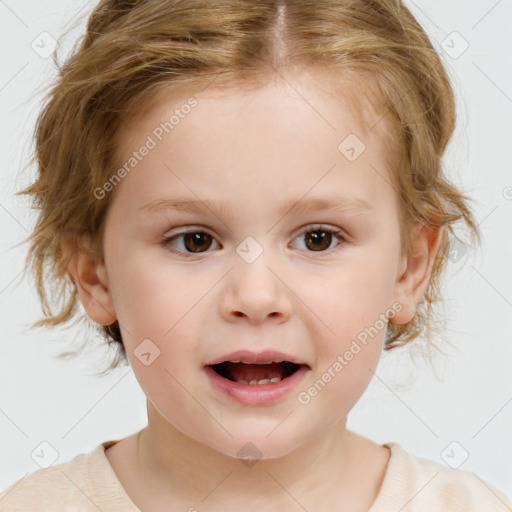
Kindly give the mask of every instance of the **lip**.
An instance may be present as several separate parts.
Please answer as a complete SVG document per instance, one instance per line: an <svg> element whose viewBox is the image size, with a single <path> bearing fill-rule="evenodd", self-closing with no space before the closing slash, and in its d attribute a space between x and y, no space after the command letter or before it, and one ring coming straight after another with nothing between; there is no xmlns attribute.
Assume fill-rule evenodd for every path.
<svg viewBox="0 0 512 512"><path fill-rule="evenodd" d="M243 361L249 363L255 363L263 361L272 361L276 362L287 361L299 365L307 365L307 363L298 359L293 356L277 351L268 349L258 352L253 352L249 350L239 350L215 359L207 363L206 366L210 366L227 361Z"/></svg>
<svg viewBox="0 0 512 512"><path fill-rule="evenodd" d="M246 350L238 350L210 361L204 366L204 370L214 388L229 398L247 405L261 406L278 402L292 393L293 389L297 387L311 367L305 362L291 355L270 349L257 352ZM259 385L251 385L243 384L224 378L211 367L226 361L242 361L246 363L256 363L266 361L282 362L286 361L300 366L293 374L278 382Z"/></svg>
<svg viewBox="0 0 512 512"><path fill-rule="evenodd" d="M292 375L278 382L259 385L246 385L235 382L225 378L220 375L210 366L205 366L204 370L211 382L213 387L228 397L242 403L249 405L260 406L274 403L284 398L292 392L304 378L304 375L311 369L306 365L301 365Z"/></svg>

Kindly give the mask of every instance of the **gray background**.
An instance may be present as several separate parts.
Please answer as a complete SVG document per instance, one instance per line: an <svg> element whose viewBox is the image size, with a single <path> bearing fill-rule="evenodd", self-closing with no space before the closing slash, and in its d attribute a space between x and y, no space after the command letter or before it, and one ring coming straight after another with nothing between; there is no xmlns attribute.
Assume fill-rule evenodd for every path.
<svg viewBox="0 0 512 512"><path fill-rule="evenodd" d="M512 119L512 72L510 64L512 5L505 0L451 1L416 0L406 2L442 53L457 94L458 125L445 161L450 178L475 199L474 208L484 238L481 250L452 255L444 287L445 300L443 310L448 320L446 335L456 348L446 348L447 355L434 358L434 371L421 354L422 342L384 355L371 384L349 418L349 427L380 443L394 441L416 455L469 470L512 497L512 347L510 329L512 314L512 244L510 240L510 220L512 216L512 179L510 149L510 127ZM0 71L0 151L1 157L0 222L2 235L0 239L0 341L0 490L39 467L31 455L44 441L54 447L58 464L90 450L105 440L120 439L146 426L145 398L129 368L124 366L103 379L92 375L110 354L95 339L92 353L72 362L58 361L53 357L71 343L78 329L29 330L28 325L40 317L40 307L33 289L20 278L27 247L18 245L34 224L34 216L25 202L13 194L27 183L28 176L19 177L19 169L26 164L30 149L30 136L41 97L35 94L55 74L51 58L45 58L41 32L47 32L57 39L72 24L77 26L65 39L59 53L63 55L83 28L95 1L51 0L47 2L0 0L0 37L2 56Z"/></svg>

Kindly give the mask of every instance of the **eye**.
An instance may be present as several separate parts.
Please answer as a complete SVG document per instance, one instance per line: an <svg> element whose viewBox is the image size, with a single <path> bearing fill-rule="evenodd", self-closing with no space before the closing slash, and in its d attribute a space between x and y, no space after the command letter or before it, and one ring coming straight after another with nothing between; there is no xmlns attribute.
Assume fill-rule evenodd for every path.
<svg viewBox="0 0 512 512"><path fill-rule="evenodd" d="M173 235L165 237L161 242L162 247L173 247L172 251L182 256L187 256L187 254L195 254L207 252L213 243L219 245L215 240L213 236L208 233L197 228L193 228L188 231L183 231ZM340 229L318 225L308 225L301 230L296 239L299 239L305 235L305 248L310 252L327 252L326 250L333 247L339 251L338 247L347 240ZM331 247L336 240L335 246Z"/></svg>
<svg viewBox="0 0 512 512"><path fill-rule="evenodd" d="M211 246L214 239L211 235L204 231L196 229L176 234L172 236L165 237L161 242L162 247L174 246L172 247L179 246L178 250L174 250L172 251L184 256L188 253L195 254L204 252Z"/></svg>
<svg viewBox="0 0 512 512"><path fill-rule="evenodd" d="M332 243L338 241L338 243L334 245L335 250L339 250L339 246L347 240L340 229L318 225L309 225L303 228L297 237L299 239L306 234L305 241L305 247L311 251L309 252L324 252L331 247Z"/></svg>

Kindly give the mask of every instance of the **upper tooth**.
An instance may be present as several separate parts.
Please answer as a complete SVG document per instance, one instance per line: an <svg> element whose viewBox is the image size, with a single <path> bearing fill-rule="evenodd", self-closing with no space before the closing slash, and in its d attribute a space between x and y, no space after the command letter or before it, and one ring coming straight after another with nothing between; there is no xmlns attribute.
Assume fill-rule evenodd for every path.
<svg viewBox="0 0 512 512"><path fill-rule="evenodd" d="M235 363L240 363L240 361L230 361L228 362Z"/></svg>
<svg viewBox="0 0 512 512"><path fill-rule="evenodd" d="M236 381L240 384L249 385L262 385L270 383L280 382L282 378L278 377L275 377L271 379L264 379L257 381L258 380L253 380L249 381L241 379Z"/></svg>

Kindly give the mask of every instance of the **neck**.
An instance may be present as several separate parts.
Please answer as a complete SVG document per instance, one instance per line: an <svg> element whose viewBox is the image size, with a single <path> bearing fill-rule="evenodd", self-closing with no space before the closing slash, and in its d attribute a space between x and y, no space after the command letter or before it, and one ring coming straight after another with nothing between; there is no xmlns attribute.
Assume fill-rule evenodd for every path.
<svg viewBox="0 0 512 512"><path fill-rule="evenodd" d="M310 511L316 509L321 502L327 505L352 504L352 510L367 510L375 498L383 476L382 467L372 461L376 453L375 447L384 449L346 429L346 419L339 423L319 437L284 456L272 459L261 459L250 462L227 456L190 438L172 425L157 420L157 412L148 408L148 426L137 435L137 461L146 486L156 496L161 496L168 503L182 503L185 510L193 504L204 510L228 509L263 510L278 510L289 509L293 501ZM361 489L365 481L372 489Z"/></svg>

